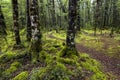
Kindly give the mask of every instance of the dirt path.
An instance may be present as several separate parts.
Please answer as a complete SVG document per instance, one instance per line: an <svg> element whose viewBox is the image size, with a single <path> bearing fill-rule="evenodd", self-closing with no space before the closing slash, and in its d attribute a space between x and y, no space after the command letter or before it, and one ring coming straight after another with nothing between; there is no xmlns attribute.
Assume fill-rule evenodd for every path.
<svg viewBox="0 0 120 80"><path fill-rule="evenodd" d="M87 53L88 54L93 58L101 62L101 63L104 67L104 71L109 73L113 73L111 74L118 76L118 79L116 80L120 80L120 59L118 59L112 58L107 55L106 55L103 53L99 51L94 50L96 49L89 48L81 44L77 43L76 42L76 47L79 52L83 53ZM52 33L47 36L50 38L52 38L64 41L66 40L62 39L56 37L52 35Z"/></svg>
<svg viewBox="0 0 120 80"><path fill-rule="evenodd" d="M89 54L93 58L101 62L102 65L104 65L104 70L105 72L108 72L113 74L117 76L120 76L120 59L115 59L115 58L112 58L108 56L101 52L99 52L93 49L88 48L80 44L76 44L76 47L79 52L86 53ZM120 78L120 77L119 77ZM120 80L120 79L119 80Z"/></svg>

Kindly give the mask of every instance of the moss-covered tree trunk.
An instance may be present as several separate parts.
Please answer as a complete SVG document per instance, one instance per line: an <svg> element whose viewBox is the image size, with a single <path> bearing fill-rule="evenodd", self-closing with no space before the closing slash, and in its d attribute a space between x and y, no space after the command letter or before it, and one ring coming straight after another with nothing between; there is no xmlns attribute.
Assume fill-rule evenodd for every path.
<svg viewBox="0 0 120 80"><path fill-rule="evenodd" d="M69 17L68 15L69 19L69 26L67 30L67 34L66 45L67 46L66 50L66 54L64 55L72 55L70 54L74 53L76 54L75 50L76 52L75 43L75 37L77 25L76 23L77 17L77 0L69 0ZM72 51L72 53L68 53L68 49L70 51Z"/></svg>
<svg viewBox="0 0 120 80"><path fill-rule="evenodd" d="M1 4L0 6L0 34L2 35L6 35L7 34L6 30L6 26L4 16L1 8Z"/></svg>
<svg viewBox="0 0 120 80"><path fill-rule="evenodd" d="M19 31L19 18L18 5L18 0L12 0L13 11L13 15L14 29L15 39L16 41L16 45L20 45L21 43Z"/></svg>
<svg viewBox="0 0 120 80"><path fill-rule="evenodd" d="M38 0L31 0L31 4L30 13L31 24L32 30L32 38L30 50L31 50L31 54L32 62L36 62L37 59L38 61L39 53L41 50L42 49L41 44L41 35L39 27L39 20L38 22L39 18L38 7Z"/></svg>
<svg viewBox="0 0 120 80"><path fill-rule="evenodd" d="M76 27L77 27L76 24L77 12L76 8L77 2L77 0L69 0L69 26L67 32L67 40L66 38L67 47L71 48L71 49L75 48L75 41L74 38L75 40Z"/></svg>

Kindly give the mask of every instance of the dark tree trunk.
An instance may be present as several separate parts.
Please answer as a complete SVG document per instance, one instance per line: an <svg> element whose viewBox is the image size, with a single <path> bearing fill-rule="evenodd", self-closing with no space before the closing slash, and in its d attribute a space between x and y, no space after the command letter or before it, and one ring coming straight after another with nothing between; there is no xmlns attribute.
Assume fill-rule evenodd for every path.
<svg viewBox="0 0 120 80"><path fill-rule="evenodd" d="M40 26L43 28L46 28L44 27L45 25L46 20L45 22L45 16L44 9L43 0L39 0L41 5L40 4L40 9L39 10L41 14L40 15L40 22L41 22Z"/></svg>
<svg viewBox="0 0 120 80"><path fill-rule="evenodd" d="M119 13L117 9L117 5L116 5L118 0L113 0L113 15L112 28L111 30L110 37L113 37L115 28L117 29L117 26L119 26L119 21L118 23L119 19L119 16L118 18L119 14Z"/></svg>
<svg viewBox="0 0 120 80"><path fill-rule="evenodd" d="M108 14L109 5L110 1L109 0L105 0L105 1L104 5L105 3L104 7L105 5L104 12L104 20L103 25L104 27L108 26L109 17Z"/></svg>
<svg viewBox="0 0 120 80"><path fill-rule="evenodd" d="M97 0L96 3L95 15L95 19L94 32L94 36L96 36L96 33L97 27L100 28L102 23L102 19L100 18L102 18L101 14L101 10L102 2L101 0Z"/></svg>
<svg viewBox="0 0 120 80"><path fill-rule="evenodd" d="M55 10L55 1L54 0L50 0L51 2L50 1L52 8L51 12L52 10L52 16L53 28L57 29L56 28L56 23Z"/></svg>
<svg viewBox="0 0 120 80"><path fill-rule="evenodd" d="M77 31L80 31L80 9L79 11L80 7L79 4L79 0L77 2Z"/></svg>
<svg viewBox="0 0 120 80"><path fill-rule="evenodd" d="M14 31L16 43L16 45L20 45L21 43L19 31L19 22L18 17L19 19L19 15L18 12L19 14L18 9L18 0L12 0L13 11L13 15L14 27Z"/></svg>
<svg viewBox="0 0 120 80"><path fill-rule="evenodd" d="M74 49L75 49L75 39L74 41L75 37L76 29L77 26L76 25L77 11L77 0L69 0L69 17L68 15L69 19L69 26L67 32L67 36L66 43L67 47L71 49L71 50Z"/></svg>
<svg viewBox="0 0 120 80"><path fill-rule="evenodd" d="M1 4L0 6L0 34L2 35L6 35L7 34L6 30L6 26L4 16L1 8Z"/></svg>
<svg viewBox="0 0 120 80"><path fill-rule="evenodd" d="M26 8L27 12L27 40L30 41L31 41L31 36L32 38L31 31L31 26L30 13L30 0L27 0L27 10Z"/></svg>

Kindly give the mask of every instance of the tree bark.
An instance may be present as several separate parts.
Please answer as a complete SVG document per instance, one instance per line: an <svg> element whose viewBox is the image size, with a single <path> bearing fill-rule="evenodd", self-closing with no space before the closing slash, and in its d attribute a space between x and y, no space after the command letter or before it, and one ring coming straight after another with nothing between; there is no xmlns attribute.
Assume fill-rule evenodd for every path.
<svg viewBox="0 0 120 80"><path fill-rule="evenodd" d="M79 11L80 7L79 4L80 0L77 0L77 29L76 27L77 30L75 31L80 31L80 9Z"/></svg>
<svg viewBox="0 0 120 80"><path fill-rule="evenodd" d="M0 6L0 34L2 35L6 35L7 34L6 29L6 25L3 13L1 8L1 4Z"/></svg>
<svg viewBox="0 0 120 80"><path fill-rule="evenodd" d="M31 36L32 38L31 31L31 26L30 13L30 0L27 0L27 10L26 8L27 12L27 40L30 41L31 41Z"/></svg>
<svg viewBox="0 0 120 80"><path fill-rule="evenodd" d="M68 46L71 50L74 49L75 49L75 39L74 41L75 37L76 29L77 26L76 25L77 11L77 0L69 0L69 17L68 15L69 19L69 26L67 32L67 37L66 42L67 48Z"/></svg>
<svg viewBox="0 0 120 80"><path fill-rule="evenodd" d="M32 56L31 54L32 60L32 62L36 62L37 59L38 61L39 53L40 52L42 48L41 39L41 33L39 27L39 20L38 22L39 18L39 16L38 9L39 11L38 6L38 0L31 0L31 4L30 13L31 24L32 30L32 40L31 44L32 42L30 50L31 50L31 52Z"/></svg>

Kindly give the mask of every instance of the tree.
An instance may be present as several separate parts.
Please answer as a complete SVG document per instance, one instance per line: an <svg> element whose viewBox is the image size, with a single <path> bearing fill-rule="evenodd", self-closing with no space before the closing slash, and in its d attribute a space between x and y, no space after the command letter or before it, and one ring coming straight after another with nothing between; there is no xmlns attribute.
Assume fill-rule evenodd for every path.
<svg viewBox="0 0 120 80"><path fill-rule="evenodd" d="M120 21L119 17L120 13L119 15L117 4L118 0L112 0L113 6L113 14L112 27L110 34L110 37L113 37L114 32L115 28L116 30L117 31L119 32L119 21Z"/></svg>
<svg viewBox="0 0 120 80"><path fill-rule="evenodd" d="M76 53L75 42L75 37L77 25L76 26L77 14L77 0L69 0L69 17L68 15L69 21L69 26L67 30L67 32L66 45L68 50L67 51L69 50L70 51L74 52L74 50L76 55L77 51ZM67 53L67 52L66 51L66 53ZM69 53L69 55L70 55L70 54Z"/></svg>
<svg viewBox="0 0 120 80"><path fill-rule="evenodd" d="M5 35L7 34L6 29L6 25L3 13L1 8L1 4L0 7L0 34Z"/></svg>
<svg viewBox="0 0 120 80"><path fill-rule="evenodd" d="M21 43L21 41L19 31L19 22L18 17L19 19L19 15L18 12L19 14L18 9L18 0L12 0L13 11L13 15L14 27L15 41L16 39L16 45L20 45Z"/></svg>
<svg viewBox="0 0 120 80"><path fill-rule="evenodd" d="M32 62L36 62L37 59L38 61L39 53L40 52L42 48L41 41L41 35L39 27L39 20L38 22L39 18L38 7L38 0L31 0L30 13L31 24L32 32L32 40L30 49L31 51Z"/></svg>
<svg viewBox="0 0 120 80"><path fill-rule="evenodd" d="M26 9L27 7L26 11L27 9L27 40L30 41L31 41L31 36L32 38L31 31L31 26L30 13L30 0L27 0L26 4L27 2L26 6L27 5Z"/></svg>
<svg viewBox="0 0 120 80"><path fill-rule="evenodd" d="M77 30L80 31L80 5L79 7L80 0L78 0L77 3Z"/></svg>
<svg viewBox="0 0 120 80"><path fill-rule="evenodd" d="M102 16L101 12L102 0L96 0L95 15L94 17L95 21L94 30L94 34L96 37L96 32L98 26L100 28L102 25L101 26L102 22L102 18L101 14Z"/></svg>
<svg viewBox="0 0 120 80"><path fill-rule="evenodd" d="M53 28L56 29L56 22L55 9L55 1L54 0L50 0L51 8L52 20L53 24L52 22L53 26Z"/></svg>

